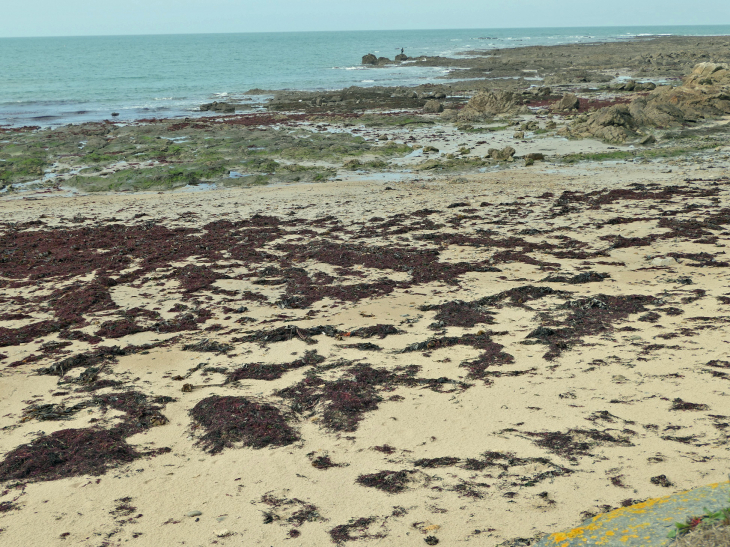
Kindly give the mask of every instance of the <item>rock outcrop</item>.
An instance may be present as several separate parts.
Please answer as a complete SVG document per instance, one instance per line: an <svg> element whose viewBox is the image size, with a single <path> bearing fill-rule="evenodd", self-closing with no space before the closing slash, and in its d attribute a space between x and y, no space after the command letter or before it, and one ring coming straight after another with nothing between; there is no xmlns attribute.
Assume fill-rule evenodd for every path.
<svg viewBox="0 0 730 547"><path fill-rule="evenodd" d="M408 56L404 54L399 54L395 56L395 61L398 62L402 62L408 60Z"/></svg>
<svg viewBox="0 0 730 547"><path fill-rule="evenodd" d="M374 55L370 53L369 53L362 57L362 64L365 65L377 65L378 63L378 58Z"/></svg>
<svg viewBox="0 0 730 547"><path fill-rule="evenodd" d="M200 105L199 110L202 111L211 111L225 113L231 113L235 112L236 105L229 103L223 102L219 102L215 101L215 102Z"/></svg>
<svg viewBox="0 0 730 547"><path fill-rule="evenodd" d="M652 82L637 82L634 80L628 80L628 81L616 83L611 85L610 88L615 90L630 91L650 91L655 90L657 86Z"/></svg>
<svg viewBox="0 0 730 547"><path fill-rule="evenodd" d="M509 91L483 91L476 94L458 114L458 119L462 121L478 121L486 117L490 117L495 115L509 113L516 113L525 108L516 94Z"/></svg>
<svg viewBox="0 0 730 547"><path fill-rule="evenodd" d="M508 146L500 150L491 148L488 151L488 156L495 160L500 161L506 161L513 157L516 152L514 148Z"/></svg>
<svg viewBox="0 0 730 547"><path fill-rule="evenodd" d="M428 100L425 104L423 108L423 113L430 113L434 114L438 113L443 112L444 108L442 103L437 100Z"/></svg>
<svg viewBox="0 0 730 547"><path fill-rule="evenodd" d="M563 112L573 110L578 110L580 107L580 102L577 96L571 93L566 93L559 101L551 105L550 109L555 112Z"/></svg>
<svg viewBox="0 0 730 547"><path fill-rule="evenodd" d="M560 131L563 135L586 138L591 137L614 143L619 143L638 136L638 130L643 127L668 128L679 125L713 119L730 113L730 65L706 62L696 65L690 75L685 78L683 84L677 87L658 87L646 96L637 97L629 105L615 105L603 108L589 115L580 116L571 124Z"/></svg>

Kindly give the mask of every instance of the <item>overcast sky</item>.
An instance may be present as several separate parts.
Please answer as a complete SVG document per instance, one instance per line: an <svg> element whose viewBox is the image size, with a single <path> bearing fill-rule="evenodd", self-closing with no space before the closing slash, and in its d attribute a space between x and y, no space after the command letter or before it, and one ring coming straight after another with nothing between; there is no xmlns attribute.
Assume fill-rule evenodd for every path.
<svg viewBox="0 0 730 547"><path fill-rule="evenodd" d="M7 0L2 7L0 21L0 37L191 33L409 29L589 26L621 26L730 24L730 0L609 0L601 2L589 0L368 0L359 3L348 0L16 0Z"/></svg>

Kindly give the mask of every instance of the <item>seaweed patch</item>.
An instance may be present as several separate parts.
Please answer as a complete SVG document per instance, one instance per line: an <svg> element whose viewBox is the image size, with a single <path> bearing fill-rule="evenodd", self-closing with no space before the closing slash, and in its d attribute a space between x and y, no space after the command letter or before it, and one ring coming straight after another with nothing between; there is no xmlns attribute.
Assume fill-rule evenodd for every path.
<svg viewBox="0 0 730 547"><path fill-rule="evenodd" d="M244 397L224 396L212 396L198 402L189 413L194 422L193 431L201 429L203 433L196 444L211 454L218 454L225 448L232 448L238 443L250 448L259 449L269 446L277 447L289 445L300 439L298 433L288 425L285 415L277 408L267 403L253 401Z"/></svg>

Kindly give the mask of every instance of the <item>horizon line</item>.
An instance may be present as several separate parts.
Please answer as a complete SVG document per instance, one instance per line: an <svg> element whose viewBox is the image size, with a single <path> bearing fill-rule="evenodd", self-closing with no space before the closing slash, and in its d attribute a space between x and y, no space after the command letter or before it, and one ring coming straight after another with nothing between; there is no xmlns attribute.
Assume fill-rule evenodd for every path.
<svg viewBox="0 0 730 547"><path fill-rule="evenodd" d="M350 33L359 32L405 32L449 30L453 31L472 30L522 30L545 29L571 29L575 28L588 29L603 29L618 28L622 29L643 28L676 28L699 27L730 27L730 23L723 23L719 24L693 24L689 25L675 24L664 25L660 24L636 25L613 25L597 26L593 25L581 26L576 25L560 26L498 27L462 27L401 29L315 30L265 31L215 32L194 32L178 33L174 32L152 33L110 34L45 35L9 36L0 36L0 39L64 38L118 37L163 36L191 36L257 34L305 34L346 32ZM714 36L727 36L724 34Z"/></svg>

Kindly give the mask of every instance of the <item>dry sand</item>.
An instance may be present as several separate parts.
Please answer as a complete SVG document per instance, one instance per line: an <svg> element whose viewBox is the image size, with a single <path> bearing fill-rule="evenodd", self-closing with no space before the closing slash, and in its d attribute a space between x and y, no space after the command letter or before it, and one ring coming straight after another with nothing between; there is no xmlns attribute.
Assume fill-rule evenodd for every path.
<svg viewBox="0 0 730 547"><path fill-rule="evenodd" d="M403 545L470 543L489 547L574 526L587 514L727 478L730 389L728 267L728 161L716 168L688 167L686 173L622 163L527 168L468 176L458 182L431 176L408 182L349 181L189 193L44 197L0 201L4 259L3 280L12 282L8 260L41 266L31 248L9 256L7 251L27 232L64 234L82 249L112 225L184 227L201 234L199 252L107 289L117 307L88 313L70 328L90 335L131 308L157 309L164 319L174 318L175 303L213 312L196 330L159 334L140 316L138 323L149 330L93 344L79 340L44 353L40 345L59 340L53 332L0 350L0 457L19 447L68 428L111 428L127 420L122 412L93 403L64 420L40 421L23 414L32 405L65 403L66 408L95 397L127 391L175 399L159 406L167 422L144 423L126 442L143 452L169 446L168 452L114 465L100 476L81 475L53 480L6 480L0 487L0 543L5 546L56 545L267 545L318 546L360 539L354 544ZM244 397L280 408L299 439L289 445L259 448L227 447L215 455L205 451L188 411L210 396ZM69 257L69 275L3 286L0 327L14 330L55 316L47 298L56 288L91 283L100 272L83 268L83 260ZM279 393L309 377L326 386L347 381L366 364L391 374L387 381L359 387L372 404L359 415L354 404L332 419L331 402L325 395L305 409ZM258 213L284 221L272 239L256 240L251 225L231 227L249 234L229 241L231 248L249 245L270 254L254 263L206 247L210 223L247 221ZM77 367L61 377L34 372L66 358L104 346L153 345L109 360L95 381L117 380L120 384L86 392ZM287 273L259 272L267 266L303 268L315 286L330 292L301 310L277 306L292 286ZM250 363L288 363L303 356L313 349L326 361L284 372L280 379L225 382L229 373ZM170 271L193 263L229 276L187 294ZM361 283L377 284L385 276L392 288L360 299L336 300L334 288ZM232 341L247 334L294 324L300 329L290 340L268 343ZM316 253L330 243L344 256L352 244L371 258L339 266ZM490 341L511 357L490 357L484 370L467 367L484 352L468 340ZM391 324L402 333L364 339L348 336L355 328ZM207 339L232 345L226 353L185 351L182 346ZM453 302L457 319L437 327L437 311L418 308ZM394 471L378 483L401 491L392 493L357 482L358 476ZM608 275L583 284L544 280L551 275L571 278L583 271ZM437 251L439 260L429 266L415 265L416 249ZM403 260L384 253L379 266L372 247L403 248ZM340 333L308 336L304 329L322 325L334 326ZM477 308L485 322L453 327ZM676 252L677 262L664 266L651 261ZM370 341L381 351L341 347ZM325 455L337 466L321 469L312 465ZM247 307L247 323L225 308ZM450 276L444 264L472 264ZM432 340L422 351L401 352L410 345ZM261 301L243 299L244 290L265 296ZM289 284L254 284L268 276ZM469 334L449 347L442 339ZM32 354L41 358L28 364L16 364ZM137 257L124 272L142 265ZM296 251L276 246L286 240ZM429 277L428 267L444 273ZM542 292L520 287L550 287Z"/></svg>

